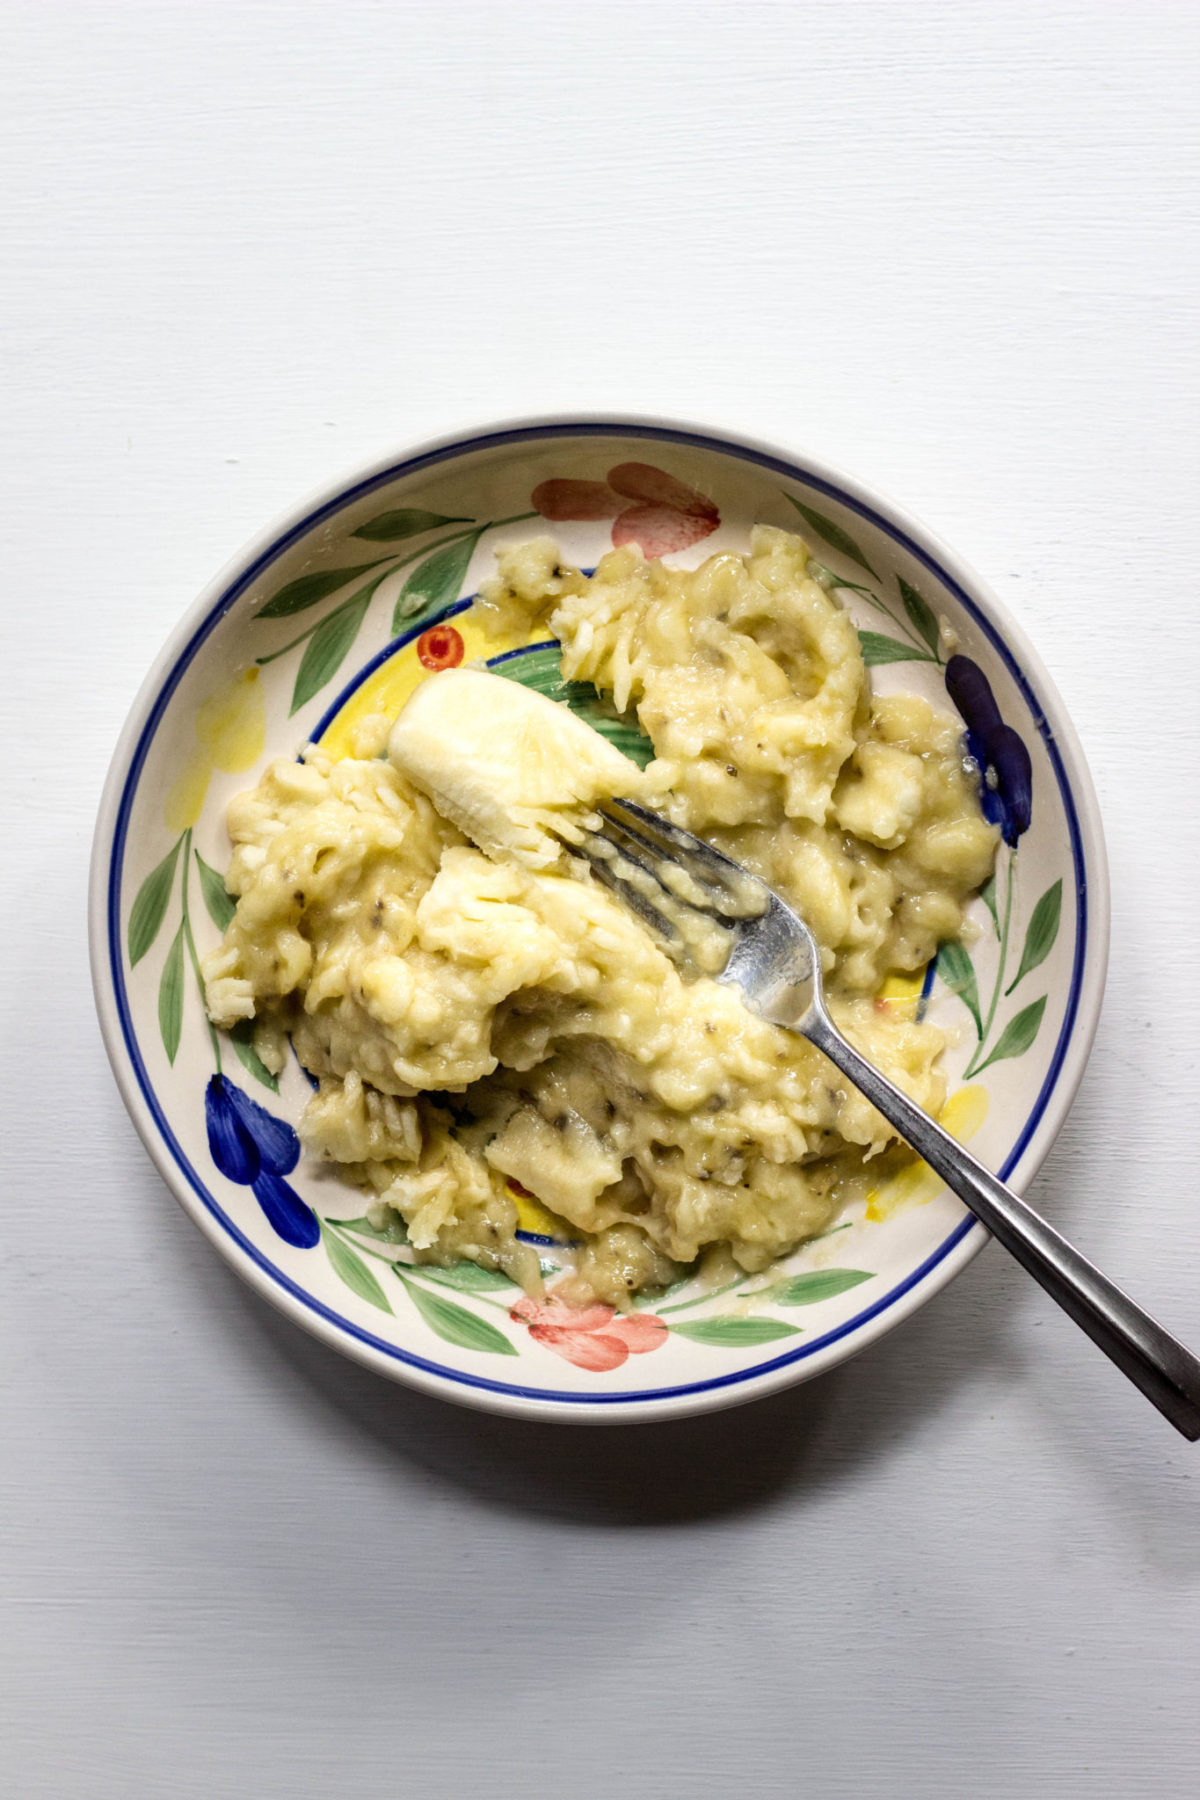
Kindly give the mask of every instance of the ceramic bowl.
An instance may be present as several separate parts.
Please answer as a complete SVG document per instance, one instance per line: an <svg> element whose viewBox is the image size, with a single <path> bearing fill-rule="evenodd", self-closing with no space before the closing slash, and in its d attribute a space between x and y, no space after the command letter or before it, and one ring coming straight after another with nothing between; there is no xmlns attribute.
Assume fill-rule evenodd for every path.
<svg viewBox="0 0 1200 1800"><path fill-rule="evenodd" d="M691 567L719 548L745 549L755 521L799 529L854 615L877 688L914 690L963 711L968 743L985 772L983 802L1004 832L995 879L975 905L971 945L950 948L916 980L890 980L880 996L947 1029L948 1126L1020 1189L1042 1162L1075 1093L1098 1021L1107 952L1107 874L1094 792L1073 730L1039 658L979 576L906 511L812 456L693 426L631 417L518 420L423 444L334 481L250 543L191 607L142 687L116 752L97 824L91 891L92 964L100 1021L124 1100L166 1183L218 1251L262 1295L315 1336L379 1372L445 1398L504 1413L562 1421L649 1421L747 1401L816 1374L860 1351L935 1295L980 1249L986 1233L919 1163L886 1181L776 1271L710 1295L688 1286L625 1318L600 1305L564 1321L473 1266L414 1270L405 1246L372 1234L356 1192L302 1158L276 1192L226 1179L210 1154L206 1111L237 1087L270 1117L295 1123L309 1089L295 1062L274 1083L246 1043L211 1031L201 1006L196 957L217 940L230 906L220 874L228 858L225 805L274 756L316 739L340 755L360 714L395 710L428 671L472 659L553 658L545 647L487 639L471 602L500 542L550 530L569 559L590 568L610 545L630 537ZM550 1266L565 1259L560 1225L522 1199L522 1228Z"/></svg>

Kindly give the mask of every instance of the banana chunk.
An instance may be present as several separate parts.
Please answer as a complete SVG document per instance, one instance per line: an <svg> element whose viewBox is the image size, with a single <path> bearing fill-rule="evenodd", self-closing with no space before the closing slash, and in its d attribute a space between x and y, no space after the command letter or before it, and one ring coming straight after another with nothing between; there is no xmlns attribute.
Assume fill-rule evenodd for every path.
<svg viewBox="0 0 1200 1800"><path fill-rule="evenodd" d="M429 797L439 812L494 859L512 858L534 869L555 865L562 856L560 837L576 837L587 813L605 798L638 796L644 789L644 776L637 766L568 708L516 682L480 669L457 669L434 674L416 689L398 716L390 734L388 753L392 764Z"/></svg>

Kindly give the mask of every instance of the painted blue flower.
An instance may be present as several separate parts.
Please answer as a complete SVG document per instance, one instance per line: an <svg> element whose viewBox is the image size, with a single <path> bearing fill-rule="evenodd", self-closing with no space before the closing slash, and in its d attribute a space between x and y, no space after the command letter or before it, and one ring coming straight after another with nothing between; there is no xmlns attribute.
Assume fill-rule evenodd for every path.
<svg viewBox="0 0 1200 1800"><path fill-rule="evenodd" d="M219 1073L209 1080L205 1098L205 1114L210 1152L219 1171L233 1182L250 1186L270 1225L282 1239L299 1248L312 1248L320 1239L320 1228L315 1214L283 1177L294 1169L300 1154L300 1142L292 1126L274 1117Z"/></svg>
<svg viewBox="0 0 1200 1800"><path fill-rule="evenodd" d="M982 811L989 822L999 825L1005 842L1012 848L1029 827L1032 813L1032 768L1028 749L1014 728L1003 722L988 679L981 668L967 657L955 653L948 661L944 672L947 691L966 724L967 750L979 768Z"/></svg>

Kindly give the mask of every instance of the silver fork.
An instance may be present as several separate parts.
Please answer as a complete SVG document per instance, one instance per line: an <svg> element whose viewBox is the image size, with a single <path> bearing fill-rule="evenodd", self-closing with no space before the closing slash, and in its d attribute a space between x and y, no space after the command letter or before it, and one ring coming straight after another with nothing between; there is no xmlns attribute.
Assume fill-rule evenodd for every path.
<svg viewBox="0 0 1200 1800"><path fill-rule="evenodd" d="M586 858L599 879L625 900L645 923L678 948L686 947L689 935L681 908L694 910L729 931L730 951L719 979L740 988L746 1007L764 1020L802 1035L828 1057L1069 1315L1188 1440L1200 1438L1200 1361L854 1048L834 1025L825 1006L819 947L809 927L769 886L701 839L634 802L614 801L600 808L602 829L567 847Z"/></svg>

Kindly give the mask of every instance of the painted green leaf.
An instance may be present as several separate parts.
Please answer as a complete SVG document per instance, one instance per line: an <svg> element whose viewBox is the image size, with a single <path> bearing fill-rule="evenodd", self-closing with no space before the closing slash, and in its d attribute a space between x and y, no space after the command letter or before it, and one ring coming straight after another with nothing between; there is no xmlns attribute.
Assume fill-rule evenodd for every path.
<svg viewBox="0 0 1200 1800"><path fill-rule="evenodd" d="M398 1213L391 1213L387 1225L377 1229L366 1216L350 1219L331 1219L327 1222L346 1231L351 1231L391 1245L405 1245L409 1242L407 1228L403 1219Z"/></svg>
<svg viewBox="0 0 1200 1800"><path fill-rule="evenodd" d="M158 1016L161 1035L169 1061L173 1064L181 1037L183 1009L184 941L184 925L181 921L166 957L160 981L158 1000Z"/></svg>
<svg viewBox="0 0 1200 1800"><path fill-rule="evenodd" d="M977 1065L976 1073L997 1061L1018 1057L1027 1051L1037 1036L1046 1004L1045 995L1024 1008L1009 1021L995 1047L982 1063Z"/></svg>
<svg viewBox="0 0 1200 1800"><path fill-rule="evenodd" d="M814 1243L822 1241L831 1236L852 1228L852 1221L844 1221L805 1240L806 1243Z"/></svg>
<svg viewBox="0 0 1200 1800"><path fill-rule="evenodd" d="M654 757L654 749L651 740L637 728L621 721L598 714L594 716L586 715L589 723L619 751L643 770Z"/></svg>
<svg viewBox="0 0 1200 1800"><path fill-rule="evenodd" d="M328 682L340 666L355 640L378 582L372 582L332 612L318 627L308 642L296 676L289 714L294 714Z"/></svg>
<svg viewBox="0 0 1200 1800"><path fill-rule="evenodd" d="M653 743L634 721L616 715L592 683L563 680L561 669L561 648L554 644L534 648L525 654L509 657L489 665L491 672L517 682L567 706L642 769L654 758Z"/></svg>
<svg viewBox="0 0 1200 1800"><path fill-rule="evenodd" d="M130 913L127 931L128 952L131 966L135 965L151 946L161 926L167 906L182 838L180 838L160 864L146 877L139 890Z"/></svg>
<svg viewBox="0 0 1200 1800"><path fill-rule="evenodd" d="M690 1285L697 1278L695 1265L688 1267L685 1273L674 1281L662 1287L647 1286L638 1291L637 1310L656 1310L665 1302L672 1299ZM693 1303L698 1303L708 1295L697 1295Z"/></svg>
<svg viewBox="0 0 1200 1800"><path fill-rule="evenodd" d="M827 592L836 589L846 589L864 596L871 600L876 607L880 607L881 603L873 591L869 588L851 581L848 577L842 576L810 557L806 570Z"/></svg>
<svg viewBox="0 0 1200 1800"><path fill-rule="evenodd" d="M456 541L445 544L422 562L409 574L397 600L393 615L392 635L396 636L426 615L438 612L459 598L471 557L485 527L481 527Z"/></svg>
<svg viewBox="0 0 1200 1800"><path fill-rule="evenodd" d="M217 928L223 933L234 915L236 902L226 889L224 878L206 862L197 850L194 854L198 870L201 891L207 911Z"/></svg>
<svg viewBox="0 0 1200 1800"><path fill-rule="evenodd" d="M256 617L270 619L290 616L305 610L331 595L356 577L378 567L378 561L370 563L321 571L303 576L285 585L259 611Z"/></svg>
<svg viewBox="0 0 1200 1800"><path fill-rule="evenodd" d="M484 1268L470 1261L463 1261L448 1267L443 1267L425 1263L418 1265L421 1276L446 1286L464 1291L487 1291L515 1286L512 1279L502 1272Z"/></svg>
<svg viewBox="0 0 1200 1800"><path fill-rule="evenodd" d="M996 892L997 879L995 871L991 875L980 891L980 896L984 901L991 915L997 933L999 933L999 925L998 908Z"/></svg>
<svg viewBox="0 0 1200 1800"><path fill-rule="evenodd" d="M401 1274L400 1278L424 1320L440 1338L459 1347L479 1352L509 1355L517 1354L516 1346L496 1326L440 1295L429 1291Z"/></svg>
<svg viewBox="0 0 1200 1800"><path fill-rule="evenodd" d="M937 620L928 604L916 589L901 576L896 576L905 608L910 620L936 657L939 649L939 629Z"/></svg>
<svg viewBox="0 0 1200 1800"><path fill-rule="evenodd" d="M959 941L948 941L939 948L937 959L937 973L947 988L962 1000L970 1012L975 1024L978 1037L983 1030L976 975L970 957Z"/></svg>
<svg viewBox="0 0 1200 1800"><path fill-rule="evenodd" d="M273 1092L278 1092L278 1078L267 1068L258 1055L253 1044L253 1022L247 1018L238 1021L228 1034L239 1059L250 1074Z"/></svg>
<svg viewBox="0 0 1200 1800"><path fill-rule="evenodd" d="M331 1267L343 1282L362 1299L388 1313L393 1310L375 1275L357 1254L322 1223L321 1232Z"/></svg>
<svg viewBox="0 0 1200 1800"><path fill-rule="evenodd" d="M1061 917L1063 883L1060 877L1043 894L1034 908L1026 935L1021 960L1016 977L1006 990L1009 995L1025 976L1045 960L1057 938Z"/></svg>
<svg viewBox="0 0 1200 1800"><path fill-rule="evenodd" d="M877 632L859 629L858 636L864 663L869 667L890 663L914 660L923 661L934 661L931 657L917 647Z"/></svg>
<svg viewBox="0 0 1200 1800"><path fill-rule="evenodd" d="M755 1346L799 1333L799 1328L777 1320L726 1315L668 1326L672 1332L693 1341L714 1347L735 1348Z"/></svg>
<svg viewBox="0 0 1200 1800"><path fill-rule="evenodd" d="M853 1269L840 1269L832 1268L803 1273L783 1281L772 1293L774 1303L783 1306L801 1306L815 1304L840 1294L872 1278L874 1273Z"/></svg>
<svg viewBox="0 0 1200 1800"><path fill-rule="evenodd" d="M509 655L488 664L490 672L535 690L552 698L564 698L562 691L566 686L561 671L561 646L553 643L534 647L518 655Z"/></svg>
<svg viewBox="0 0 1200 1800"><path fill-rule="evenodd" d="M368 521L351 535L368 541L381 542L399 541L445 525L470 522L464 518L448 516L422 509L402 508L386 512Z"/></svg>
<svg viewBox="0 0 1200 1800"><path fill-rule="evenodd" d="M788 499L809 526L833 548L853 561L876 579L880 579L853 538L841 527L828 517L805 505L789 495Z"/></svg>

